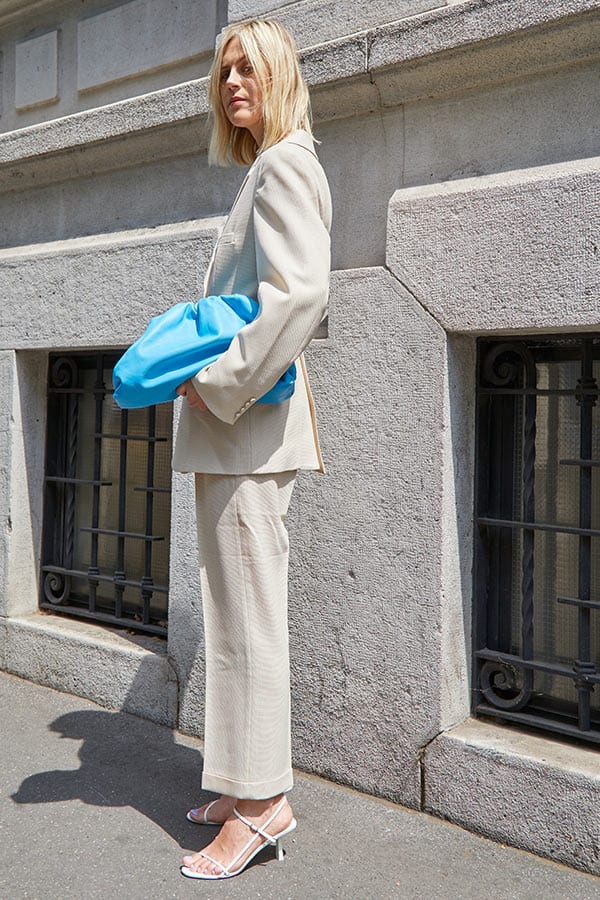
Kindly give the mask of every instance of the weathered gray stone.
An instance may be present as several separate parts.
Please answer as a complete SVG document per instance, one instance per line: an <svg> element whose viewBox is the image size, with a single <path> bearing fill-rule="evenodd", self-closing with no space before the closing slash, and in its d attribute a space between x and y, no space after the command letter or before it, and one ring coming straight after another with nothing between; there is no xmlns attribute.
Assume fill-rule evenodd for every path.
<svg viewBox="0 0 600 900"><path fill-rule="evenodd" d="M315 90L314 104L317 117L339 118L424 97L429 97L567 64L576 55L579 61L596 55L600 25L595 0L569 0L563 3L534 0L521 15L513 9L507 18L504 0L480 1L432 10L399 23L324 44L319 23L313 25L311 44L318 33L322 43L306 52L307 81ZM206 147L206 80L200 79L69 116L36 127L11 131L0 138L0 190L19 188L30 180L37 184L129 165L148 159L192 152ZM336 84L332 95L332 75Z"/></svg>
<svg viewBox="0 0 600 900"><path fill-rule="evenodd" d="M490 31L498 34L498 40L453 44L448 42L452 35L464 35L459 21L436 42L438 21L410 20L398 36L397 44L392 41L385 56L378 53L379 32L370 32L367 37L369 75L378 90L380 107L392 107L445 96L454 99L482 86L507 83L507 89L518 88L518 79L541 73L550 83L560 81L560 75L577 76L577 70L572 68L574 47L579 65L585 62L597 63L600 34L600 15L589 13L521 31L502 33L499 20ZM560 122L561 117L554 115L553 122ZM406 112L412 112L415 108L409 105Z"/></svg>
<svg viewBox="0 0 600 900"><path fill-rule="evenodd" d="M600 771L597 751L519 732L511 729L470 720L437 738L427 749L424 757L425 809L500 842L531 851L600 876L600 832L598 826L598 809L600 802Z"/></svg>
<svg viewBox="0 0 600 900"><path fill-rule="evenodd" d="M413 16L426 10L445 5L445 0L372 0L368 3L358 4L352 0L301 0L297 2L273 2L269 0L229 0L229 21L272 13L274 18L290 29L299 47L307 47L379 25Z"/></svg>
<svg viewBox="0 0 600 900"><path fill-rule="evenodd" d="M7 619L0 615L0 668L4 671L6 671L7 665L8 631L7 624Z"/></svg>
<svg viewBox="0 0 600 900"><path fill-rule="evenodd" d="M446 329L453 331L552 330L574 328L596 328L600 320L600 275L597 234L600 223L600 158L407 189L395 193L389 208L388 266Z"/></svg>
<svg viewBox="0 0 600 900"><path fill-rule="evenodd" d="M395 22L376 29L369 42L369 69L374 70L426 56L431 56L447 50L479 43L493 38L514 37L531 29L556 23L579 14L598 11L598 0L531 0L516 3L512 0L470 0L436 9L406 22ZM596 23L596 17L586 21L587 28Z"/></svg>
<svg viewBox="0 0 600 900"><path fill-rule="evenodd" d="M598 86L600 79L600 64L596 62L569 70L547 73L445 98L439 98L409 105L404 110L405 139L404 186L464 178L600 155L600 131L597 126Z"/></svg>
<svg viewBox="0 0 600 900"><path fill-rule="evenodd" d="M36 252L50 250L56 241L93 235L101 236L115 232L126 242L128 233L141 231L152 241L168 223L173 223L175 232L187 222L221 216L235 196L245 172L238 167L208 167L206 155L194 156L150 162L143 166L117 170L76 180L69 177L65 182L25 190L3 197L1 203L7 218L0 217L0 245L22 247L33 245Z"/></svg>
<svg viewBox="0 0 600 900"><path fill-rule="evenodd" d="M100 705L133 713L165 725L174 725L177 717L177 685L174 673L165 655L165 643L159 639L144 637L52 616L38 614L23 618L6 619L8 641L6 650L5 669L12 673L47 686L93 700Z"/></svg>
<svg viewBox="0 0 600 900"><path fill-rule="evenodd" d="M16 376L13 382L13 395L10 423L11 448L9 490L9 537L7 578L0 588L0 611L7 615L22 615L34 611L38 606L39 570L45 466L46 388L47 357L45 353L16 353Z"/></svg>
<svg viewBox="0 0 600 900"><path fill-rule="evenodd" d="M112 140L166 126L179 121L205 116L208 111L206 80L200 79L95 109L69 116L37 126L23 129L0 136L0 165L11 164L20 166L27 160L81 147L94 142Z"/></svg>
<svg viewBox="0 0 600 900"><path fill-rule="evenodd" d="M79 90L78 83L79 75L93 66L92 58L78 59L78 28L87 29L86 23L106 14L108 18L99 20L110 25L119 14L128 19L128 10L119 13L114 7L125 7L125 2L106 3L101 0L37 0L28 15L29 3L25 0L20 14L2 15L8 5L0 0L0 50L5 52L4 114L0 120L0 132L8 133L94 108L98 108L196 79L208 73L216 29L221 26L216 22L216 9L222 18L222 5L216 0L202 0L196 4L189 0L181 0L189 9L183 9L180 2L174 13L172 2L161 3L151 0L142 9L137 27L122 32L104 51L106 60L115 63L124 44L131 43L132 48L123 64L125 69L139 66L141 70ZM58 31L58 93L55 100L17 109L14 104L16 94L15 47L22 43ZM193 20L197 9L196 24L181 36L179 43L168 41L184 18ZM150 44L157 34L166 36L148 63ZM195 42L205 48L195 53ZM148 38L148 52L144 50L144 38ZM188 55L190 43L195 55ZM111 76L122 74L113 68Z"/></svg>
<svg viewBox="0 0 600 900"><path fill-rule="evenodd" d="M214 219L166 226L158 229L85 238L0 252L0 295L15 298L6 310L0 325L0 346L22 348L62 346L83 347L114 344L116 336L121 345L125 345L137 337L150 317L178 301L201 297L201 273L206 269L219 222ZM94 285L92 302L90 302L90 285Z"/></svg>
<svg viewBox="0 0 600 900"><path fill-rule="evenodd" d="M420 803L418 752L450 718L466 716L465 640L461 594L442 595L442 576L454 584L461 563L454 557L455 573L449 571L456 539L443 487L447 432L458 425L442 415L448 364L445 337L441 329L383 269L336 273L332 280L329 340L313 345L308 354L309 371L316 398L327 475L301 477L292 502L289 519L291 542L290 613L293 681L294 759L298 766L417 807ZM451 656L457 669L448 673L448 690L456 699L445 709L436 681L422 677L424 671L439 671L442 656Z"/></svg>
<svg viewBox="0 0 600 900"><path fill-rule="evenodd" d="M0 616L24 614L36 609L38 600L40 535L43 488L45 425L45 354L18 354L4 350L0 355L0 376L3 387L0 409Z"/></svg>
<svg viewBox="0 0 600 900"><path fill-rule="evenodd" d="M0 351L0 383L2 387L0 394L0 616L7 615L10 540L12 531L12 522L10 497L14 435L12 425L13 409L16 398L16 367L14 350Z"/></svg>
<svg viewBox="0 0 600 900"><path fill-rule="evenodd" d="M58 0L0 0L0 25L4 26L13 20L18 18L22 18L32 13L39 14L40 11L56 5Z"/></svg>
<svg viewBox="0 0 600 900"><path fill-rule="evenodd" d="M55 101L58 97L58 32L54 30L43 35L16 44L15 57L16 76L15 87L15 106L20 109Z"/></svg>
<svg viewBox="0 0 600 900"><path fill-rule="evenodd" d="M132 0L113 9L80 21L78 27L78 52L77 87L82 92L106 83L130 77L211 51L213 46L216 27L216 4L210 0L149 0Z"/></svg>
<svg viewBox="0 0 600 900"><path fill-rule="evenodd" d="M440 694L440 729L447 728L464 719L470 708L470 683L472 638L473 530L473 515L475 472L475 400L476 344L472 337L450 334L447 338L447 376L444 381L443 431L443 497L442 501L441 590L439 602L440 654L438 675Z"/></svg>
<svg viewBox="0 0 600 900"><path fill-rule="evenodd" d="M170 592L169 597L169 657L178 679L179 695L178 728L185 733L204 736L204 689L205 667L204 640L196 526L194 480L193 474L173 473L172 489L171 552ZM175 403L174 414L174 427L176 430L179 408Z"/></svg>
<svg viewBox="0 0 600 900"><path fill-rule="evenodd" d="M362 75L367 75L368 38L364 33L351 37L345 37L341 39L310 47L302 52L301 57L302 72L308 84L312 86L324 87L335 83L337 95L341 87L340 81Z"/></svg>
<svg viewBox="0 0 600 900"><path fill-rule="evenodd" d="M269 13L275 14L282 7L287 5L291 0L229 0L228 5L228 17L230 22L262 15Z"/></svg>
<svg viewBox="0 0 600 900"><path fill-rule="evenodd" d="M367 117L348 118L318 125L317 134L322 143L318 149L319 156L329 178L334 206L334 226L332 230L332 253L334 269L358 268L375 264L383 264L385 260L386 222L389 199L402 182L404 131L402 111L389 111L383 114L376 112Z"/></svg>

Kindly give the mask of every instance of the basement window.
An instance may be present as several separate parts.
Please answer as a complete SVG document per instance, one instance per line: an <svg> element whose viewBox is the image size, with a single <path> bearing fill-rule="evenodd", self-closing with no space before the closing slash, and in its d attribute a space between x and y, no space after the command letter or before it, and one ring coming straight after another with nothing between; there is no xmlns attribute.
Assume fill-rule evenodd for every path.
<svg viewBox="0 0 600 900"><path fill-rule="evenodd" d="M498 341L480 340L478 350L478 441L476 567L475 680L477 713L600 744L600 411L598 406L600 373L600 334Z"/></svg>
<svg viewBox="0 0 600 900"><path fill-rule="evenodd" d="M112 400L112 369L121 354L111 352L52 354L49 359L47 437L40 606L44 609L165 636L167 627L170 515L172 404L164 404L146 409L121 411Z"/></svg>

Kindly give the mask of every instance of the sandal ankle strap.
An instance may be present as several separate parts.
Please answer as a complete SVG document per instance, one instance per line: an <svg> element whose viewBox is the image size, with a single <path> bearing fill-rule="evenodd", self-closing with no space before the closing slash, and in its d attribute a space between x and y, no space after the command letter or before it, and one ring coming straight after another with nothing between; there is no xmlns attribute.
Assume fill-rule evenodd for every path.
<svg viewBox="0 0 600 900"><path fill-rule="evenodd" d="M287 799L284 797L274 812L262 826L258 826L240 814L236 807L233 808L234 815L256 834L260 836L271 845L276 844L276 839L265 831L265 830L275 819L279 813L284 807Z"/></svg>

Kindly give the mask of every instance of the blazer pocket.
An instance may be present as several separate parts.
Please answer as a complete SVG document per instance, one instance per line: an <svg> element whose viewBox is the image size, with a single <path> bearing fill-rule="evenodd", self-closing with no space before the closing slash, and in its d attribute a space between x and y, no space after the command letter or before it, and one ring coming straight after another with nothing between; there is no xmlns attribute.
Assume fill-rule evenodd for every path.
<svg viewBox="0 0 600 900"><path fill-rule="evenodd" d="M235 244L236 240L236 232L228 232L226 233L222 233L218 239L217 244L217 248L227 245Z"/></svg>

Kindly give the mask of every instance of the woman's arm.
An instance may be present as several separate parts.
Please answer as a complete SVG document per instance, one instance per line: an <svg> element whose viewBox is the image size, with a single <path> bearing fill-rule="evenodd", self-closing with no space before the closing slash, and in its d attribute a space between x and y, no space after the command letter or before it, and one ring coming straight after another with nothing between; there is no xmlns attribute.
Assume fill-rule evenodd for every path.
<svg viewBox="0 0 600 900"><path fill-rule="evenodd" d="M330 263L329 216L329 194L324 174L316 158L304 148L291 144L283 143L266 152L259 164L253 209L258 287L259 314L253 322L241 329L226 352L216 361L192 379L192 384L210 410L223 421L233 424L241 414L269 390L306 347L326 312Z"/></svg>

